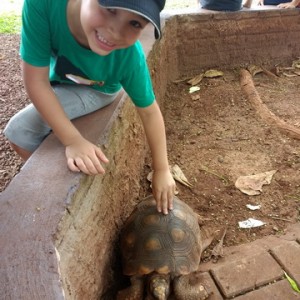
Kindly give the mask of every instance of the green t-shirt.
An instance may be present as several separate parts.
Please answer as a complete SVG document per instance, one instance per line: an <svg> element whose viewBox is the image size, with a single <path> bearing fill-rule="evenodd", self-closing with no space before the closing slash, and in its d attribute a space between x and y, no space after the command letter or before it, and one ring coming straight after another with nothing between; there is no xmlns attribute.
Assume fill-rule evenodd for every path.
<svg viewBox="0 0 300 300"><path fill-rule="evenodd" d="M61 83L75 83L66 77L68 73L89 80L94 81L92 87L107 94L118 92L122 86L137 107L146 107L152 104L155 99L148 67L142 47L139 40L133 45L125 49L118 49L105 56L101 56L83 47L75 40L70 31L67 22L67 0L25 0L23 10L22 18L23 24L22 28L20 52L22 59L29 64L38 67L50 66L49 79L52 84Z"/></svg>

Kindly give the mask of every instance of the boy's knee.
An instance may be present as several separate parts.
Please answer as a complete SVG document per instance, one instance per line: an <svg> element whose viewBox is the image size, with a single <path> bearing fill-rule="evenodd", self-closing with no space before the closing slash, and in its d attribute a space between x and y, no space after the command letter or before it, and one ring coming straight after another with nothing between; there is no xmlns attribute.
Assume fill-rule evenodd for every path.
<svg viewBox="0 0 300 300"><path fill-rule="evenodd" d="M32 155L32 152L28 151L27 150L22 148L11 142L10 143L10 144L13 150L25 161Z"/></svg>

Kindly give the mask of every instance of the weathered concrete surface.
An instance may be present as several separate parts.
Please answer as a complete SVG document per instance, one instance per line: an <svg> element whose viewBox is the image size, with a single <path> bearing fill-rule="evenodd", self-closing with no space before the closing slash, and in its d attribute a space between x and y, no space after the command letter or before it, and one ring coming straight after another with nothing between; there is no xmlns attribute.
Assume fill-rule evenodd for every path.
<svg viewBox="0 0 300 300"><path fill-rule="evenodd" d="M114 275L115 245L122 222L131 210L139 196L139 177L146 149L141 125L130 101L123 97L106 108L76 121L78 127L89 140L102 145L110 160L105 176L90 177L68 171L65 165L64 149L53 135L49 136L3 193L0 200L1 229L0 234L0 299L96 299L105 292ZM158 101L162 102L167 82L187 74L198 73L200 69L222 66L233 67L250 62L257 63L293 58L300 54L299 20L300 10L270 11L265 10L252 12L244 11L233 13L206 13L172 17L167 20L164 37L149 54L149 63ZM259 242L233 249L226 249L225 257L217 265L201 265L214 292L210 299L220 299L232 296L241 299L267 299L272 292L272 299L299 299L299 295L293 292L282 275L282 268L299 283L299 268L295 261L299 251L299 226L295 226L289 237L289 243L284 239L267 238ZM153 43L153 28L145 36L144 43L148 53ZM238 279L243 277L248 281L233 284L232 278L236 278L236 265L242 266ZM267 270L272 267L272 274L261 274L261 264L267 263ZM273 284L273 279L280 280ZM259 274L260 281L255 280Z"/></svg>

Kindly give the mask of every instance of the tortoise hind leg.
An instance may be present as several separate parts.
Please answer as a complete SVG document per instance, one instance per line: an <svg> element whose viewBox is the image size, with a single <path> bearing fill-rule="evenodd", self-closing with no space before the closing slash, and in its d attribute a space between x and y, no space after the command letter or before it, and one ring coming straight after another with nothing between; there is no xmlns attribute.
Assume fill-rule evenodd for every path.
<svg viewBox="0 0 300 300"><path fill-rule="evenodd" d="M116 300L139 300L143 299L144 295L144 281L142 277L136 276L134 276L130 278L131 284L129 287L122 290L118 292Z"/></svg>
<svg viewBox="0 0 300 300"><path fill-rule="evenodd" d="M211 292L206 289L208 288L204 286L203 283L202 277L200 272L195 272L186 275L182 275L175 278L173 282L174 286L173 285L174 293L176 299L181 300L204 300L208 298L211 293Z"/></svg>

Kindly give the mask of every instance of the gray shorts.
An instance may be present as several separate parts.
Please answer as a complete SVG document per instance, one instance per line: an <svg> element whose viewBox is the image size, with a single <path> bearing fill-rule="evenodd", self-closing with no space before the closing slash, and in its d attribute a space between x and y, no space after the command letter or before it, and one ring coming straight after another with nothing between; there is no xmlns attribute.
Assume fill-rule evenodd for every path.
<svg viewBox="0 0 300 300"><path fill-rule="evenodd" d="M10 119L4 130L5 135L9 141L26 150L32 152L37 149L44 139L48 136L51 131L51 129L42 118L39 113L35 108L33 104L30 104L20 111ZM61 103L65 112L69 118L71 120L95 111L113 102L119 92L112 94L105 94L86 86L68 85L60 84L53 87L54 92Z"/></svg>

